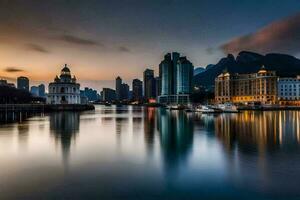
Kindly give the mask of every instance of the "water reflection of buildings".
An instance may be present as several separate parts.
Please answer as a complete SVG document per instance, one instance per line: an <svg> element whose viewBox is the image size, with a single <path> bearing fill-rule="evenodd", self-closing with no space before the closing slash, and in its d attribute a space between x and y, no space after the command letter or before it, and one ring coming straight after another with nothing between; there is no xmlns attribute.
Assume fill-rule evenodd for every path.
<svg viewBox="0 0 300 200"><path fill-rule="evenodd" d="M238 146L239 151L248 152L253 152L257 151L260 153L264 153L267 151L271 152L286 147L290 148L298 146L300 139L300 112L294 111L280 111L276 112L245 112L240 114L226 115L221 115L215 119L215 132L217 136L225 145L228 150L231 150Z"/></svg>
<svg viewBox="0 0 300 200"><path fill-rule="evenodd" d="M149 108L145 108L144 113L144 136L146 143L146 144L148 147L148 149L152 151L154 143L155 127L155 121L156 109L152 107L147 107Z"/></svg>
<svg viewBox="0 0 300 200"><path fill-rule="evenodd" d="M122 129L123 129L128 126L128 116L126 116L128 114L129 110L128 106L124 106L120 105L122 106L116 106L115 113L116 114L115 121L116 130L116 134L120 136L122 133ZM124 114L125 116L123 116Z"/></svg>
<svg viewBox="0 0 300 200"><path fill-rule="evenodd" d="M193 143L193 120L187 115L183 112L179 111L171 112L165 109L157 109L157 116L158 122L157 127L159 131L161 147L161 149L167 173L171 173L178 168L180 163L186 163L184 162L188 155Z"/></svg>
<svg viewBox="0 0 300 200"><path fill-rule="evenodd" d="M72 142L74 142L76 138L77 133L79 132L80 114L77 112L60 112L58 113L51 113L50 116L50 129L55 139L56 144L60 143L62 150L63 161L66 167L68 164L70 153Z"/></svg>

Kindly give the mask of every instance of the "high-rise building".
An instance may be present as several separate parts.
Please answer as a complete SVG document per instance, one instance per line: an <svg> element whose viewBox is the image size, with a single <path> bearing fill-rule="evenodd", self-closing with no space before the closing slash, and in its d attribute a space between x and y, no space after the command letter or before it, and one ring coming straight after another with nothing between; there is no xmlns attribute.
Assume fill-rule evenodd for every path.
<svg viewBox="0 0 300 200"><path fill-rule="evenodd" d="M37 86L31 86L30 91L31 94L36 97L45 97L45 85L43 84L41 84Z"/></svg>
<svg viewBox="0 0 300 200"><path fill-rule="evenodd" d="M122 79L118 76L116 79L116 87L115 85L116 89L115 87L116 96L116 100L120 101L121 99L122 101L121 96L122 83Z"/></svg>
<svg viewBox="0 0 300 200"><path fill-rule="evenodd" d="M30 92L33 96L38 97L39 95L39 88L36 86L31 86L30 91Z"/></svg>
<svg viewBox="0 0 300 200"><path fill-rule="evenodd" d="M26 77L20 76L22 77L18 77L17 80L17 88L20 89L24 90L29 91L29 79Z"/></svg>
<svg viewBox="0 0 300 200"><path fill-rule="evenodd" d="M157 97L156 96L155 87L155 85L154 70L148 69L147 68L144 72L144 81L143 79L144 83L144 96L146 100L153 98Z"/></svg>
<svg viewBox="0 0 300 200"><path fill-rule="evenodd" d="M40 84L38 87L38 96L43 97L45 97L45 85L44 84Z"/></svg>
<svg viewBox="0 0 300 200"><path fill-rule="evenodd" d="M162 96L174 94L173 91L173 86L174 88L173 81L173 73L174 67L172 63L171 54L169 53L164 56L164 60L160 63L159 68L160 72L159 73L161 77L161 94L159 95L164 95Z"/></svg>
<svg viewBox="0 0 300 200"><path fill-rule="evenodd" d="M155 79L155 83L156 89L155 87L155 92L156 96L155 94L156 97L160 96L161 92L161 78L160 77L156 77Z"/></svg>
<svg viewBox="0 0 300 200"><path fill-rule="evenodd" d="M128 100L129 98L129 85L124 83L122 83L121 88L121 95L120 100Z"/></svg>
<svg viewBox="0 0 300 200"><path fill-rule="evenodd" d="M80 92L80 96L82 97L86 97L87 99L87 101L91 101L93 102L98 100L99 98L96 90L95 90L91 88L85 87L83 91L82 89Z"/></svg>
<svg viewBox="0 0 300 200"><path fill-rule="evenodd" d="M102 93L101 91L102 101L107 102L111 102L115 100L116 100L116 94L115 90L108 88L103 88L103 89Z"/></svg>
<svg viewBox="0 0 300 200"><path fill-rule="evenodd" d="M193 81L193 74L194 68L191 62L185 57L180 57L177 62L176 75L176 94L190 94L192 93Z"/></svg>
<svg viewBox="0 0 300 200"><path fill-rule="evenodd" d="M158 98L159 102L163 104L188 104L190 100L190 95L192 92L193 75L193 71L194 65L185 57L180 57L180 54L176 52L171 53L173 54L169 53L164 56L164 60L160 63L159 67L160 71L159 73L161 78L160 82L161 88L160 95Z"/></svg>
<svg viewBox="0 0 300 200"><path fill-rule="evenodd" d="M135 101L141 101L143 96L143 82L141 80L137 79L133 79L132 86L132 99Z"/></svg>

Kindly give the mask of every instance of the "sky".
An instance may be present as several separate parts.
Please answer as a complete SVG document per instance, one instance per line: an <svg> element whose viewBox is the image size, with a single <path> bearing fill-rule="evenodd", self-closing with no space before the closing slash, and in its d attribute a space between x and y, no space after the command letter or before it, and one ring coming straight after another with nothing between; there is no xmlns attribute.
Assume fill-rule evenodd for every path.
<svg viewBox="0 0 300 200"><path fill-rule="evenodd" d="M166 52L176 51L187 57L196 66L204 66L216 63L221 58L229 53L236 55L239 51L248 50L264 54L272 52L285 53L300 57L300 0L277 1L273 0L155 0L48 0L0 0L0 77L12 80L21 75L27 76L31 79L31 84L46 83L53 80L66 62L69 66L72 72L83 86L89 86L99 90L103 87L114 87L113 79L119 75L130 84L133 78L142 78L143 71L147 68L153 68L158 74L158 65Z"/></svg>

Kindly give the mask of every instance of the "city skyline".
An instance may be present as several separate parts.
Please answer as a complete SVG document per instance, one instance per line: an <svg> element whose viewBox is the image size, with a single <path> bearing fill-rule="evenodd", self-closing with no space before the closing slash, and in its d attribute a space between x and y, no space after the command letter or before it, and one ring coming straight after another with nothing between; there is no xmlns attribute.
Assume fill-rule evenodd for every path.
<svg viewBox="0 0 300 200"><path fill-rule="evenodd" d="M281 2L265 1L258 3L251 1L238 2L234 1L224 1L216 3L212 1L191 1L187 3L181 0L144 2L136 1L90 1L86 4L82 1L55 1L47 2L27 1L25 5L20 1L7 1L1 0L1 16L3 20L0 26L0 37L1 41L0 52L0 76L4 78L15 79L19 76L27 76L35 84L50 82L64 63L69 63L83 86L93 87L99 90L104 87L113 87L115 77L119 75L129 84L134 77L141 79L144 69L149 68L154 69L157 76L159 62L165 53L172 51L181 52L191 60L195 67L202 66L216 62L227 53L236 53L241 50L253 50L260 53L277 52L299 56L297 44L297 30L300 24L299 15L300 2L292 0ZM276 30L277 35L272 34L271 30ZM137 20L136 15L141 15ZM220 17L225 20L220 21Z"/></svg>

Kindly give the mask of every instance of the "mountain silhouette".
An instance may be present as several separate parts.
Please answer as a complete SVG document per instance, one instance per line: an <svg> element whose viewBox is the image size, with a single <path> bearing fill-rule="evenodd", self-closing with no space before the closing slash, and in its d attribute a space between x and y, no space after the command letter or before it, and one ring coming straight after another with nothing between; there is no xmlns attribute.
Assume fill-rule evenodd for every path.
<svg viewBox="0 0 300 200"><path fill-rule="evenodd" d="M225 70L226 70L230 73L241 73L239 74L248 73L255 73L264 65L266 69L276 71L276 74L281 77L294 77L300 74L300 60L290 55L276 53L272 53L264 55L252 52L247 51L243 51L238 54L236 58L231 54L228 54L227 57L222 58L218 63L214 65L210 65L205 71L194 76L194 81L195 85L199 86L203 86L207 88L211 88L214 84L214 81L217 76Z"/></svg>

